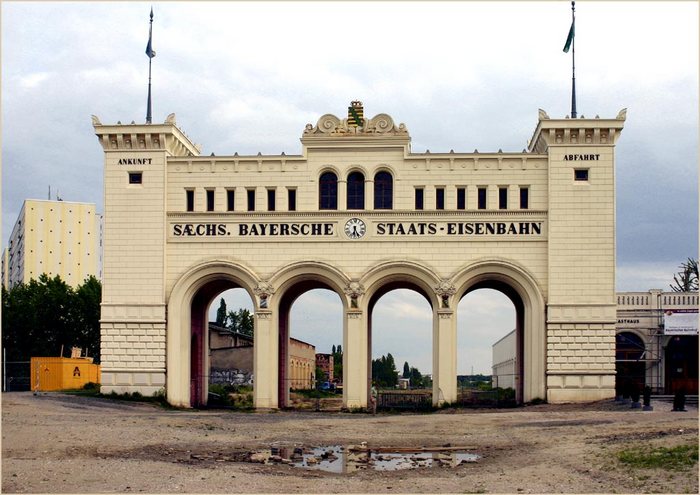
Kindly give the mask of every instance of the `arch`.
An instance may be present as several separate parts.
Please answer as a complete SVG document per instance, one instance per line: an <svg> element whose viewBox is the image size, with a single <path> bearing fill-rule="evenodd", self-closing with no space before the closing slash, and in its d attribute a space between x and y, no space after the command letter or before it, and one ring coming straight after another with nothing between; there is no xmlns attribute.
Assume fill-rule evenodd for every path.
<svg viewBox="0 0 700 495"><path fill-rule="evenodd" d="M522 267L508 260L497 258L489 258L475 261L455 273L451 278L455 291L456 303L468 292L481 288L492 288L500 291L512 300L516 309L516 350L519 372L522 377L516 394L519 401L528 402L537 398L546 399L546 333L545 304L541 289L534 276Z"/></svg>
<svg viewBox="0 0 700 495"><path fill-rule="evenodd" d="M225 289L242 287L250 295L256 312L258 303L252 293L258 282L258 277L253 271L243 265L229 260L214 259L199 263L180 276L173 286L167 299L166 360L167 371L166 380L167 401L174 406L187 407L206 401L204 383L195 382L192 388L192 368L204 368L206 359L203 342L207 341L201 317L193 319L193 312L199 313L214 296ZM197 339L193 338L193 334L199 335ZM191 352L194 345L197 352Z"/></svg>
<svg viewBox="0 0 700 495"><path fill-rule="evenodd" d="M334 266L324 262L307 260L292 263L284 266L277 270L274 275L269 281L272 286L276 288L274 296L278 298L287 291L290 286L304 280L313 280L325 283L330 286L332 290L340 295L346 310L346 302L343 296L344 289L351 279L340 270Z"/></svg>
<svg viewBox="0 0 700 495"><path fill-rule="evenodd" d="M366 403L369 403L370 384L372 375L372 312L378 300L387 293L396 289L403 288L412 290L423 296L427 301L432 310L432 336L433 346L432 373L434 378L433 387L433 403L437 405L439 398L439 385L437 369L439 359L435 359L435 346L437 341L439 300L435 289L439 284L440 280L431 269L417 262L408 260L406 261L393 261L380 264L373 267L360 279L360 284L366 288L362 301L361 309L366 318L366 367L365 384Z"/></svg>
<svg viewBox="0 0 700 495"><path fill-rule="evenodd" d="M365 174L357 169L348 174L347 179L347 210L361 210L365 209Z"/></svg>
<svg viewBox="0 0 700 495"><path fill-rule="evenodd" d="M290 329L289 322L290 311L296 299L307 291L320 288L329 290L336 293L341 300L343 315L347 311L348 306L344 291L351 280L335 267L321 262L305 261L288 265L279 270L271 282L276 288L272 304L275 309L272 325L276 332L278 341L277 354L277 402L281 408L289 405L289 387L287 386L292 370L288 369ZM343 317L343 334L346 334L346 322Z"/></svg>
<svg viewBox="0 0 700 495"><path fill-rule="evenodd" d="M646 381L646 366L643 360L646 349L646 343L643 335L636 331L630 330L623 330L616 333L616 345L615 349L616 369L616 395L620 396L627 397L634 391L641 393Z"/></svg>
<svg viewBox="0 0 700 495"><path fill-rule="evenodd" d="M698 392L698 337L685 335L681 336L673 335L668 338L663 349L664 356L665 394L672 394L681 391L687 394L696 395Z"/></svg>
<svg viewBox="0 0 700 495"><path fill-rule="evenodd" d="M378 170L374 176L374 209L386 209L391 210L393 207L393 176L389 171L383 170Z"/></svg>
<svg viewBox="0 0 700 495"><path fill-rule="evenodd" d="M338 210L338 175L333 170L327 170L319 175L319 210Z"/></svg>

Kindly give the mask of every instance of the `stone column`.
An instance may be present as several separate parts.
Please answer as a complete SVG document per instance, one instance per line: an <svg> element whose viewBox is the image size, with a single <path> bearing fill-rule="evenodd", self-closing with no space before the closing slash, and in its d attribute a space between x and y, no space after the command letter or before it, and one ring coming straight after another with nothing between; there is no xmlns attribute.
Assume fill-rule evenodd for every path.
<svg viewBox="0 0 700 495"><path fill-rule="evenodd" d="M456 364L457 340L456 323L453 309L451 309L453 297L456 293L456 289L449 280L442 280L439 286L435 288L439 303L439 307L433 309L433 404L437 406L447 403L455 402L457 391L456 376L457 368Z"/></svg>
<svg viewBox="0 0 700 495"><path fill-rule="evenodd" d="M457 347L454 311L447 309L440 309L434 314L433 345L433 404L437 406L447 403L455 402L457 390L456 375L457 371L456 362L456 351Z"/></svg>
<svg viewBox="0 0 700 495"><path fill-rule="evenodd" d="M345 313L345 318L343 342L343 404L347 409L367 407L368 393L368 368L369 364L368 357L369 344L368 339L367 320L364 313L360 308L359 298L364 294L364 288L357 282L351 282L344 290L350 301L349 307Z"/></svg>
<svg viewBox="0 0 700 495"><path fill-rule="evenodd" d="M255 314L255 326L253 375L254 383L254 408L278 408L277 388L278 376L277 361L278 349L278 332L275 324L276 320L271 311L258 310Z"/></svg>

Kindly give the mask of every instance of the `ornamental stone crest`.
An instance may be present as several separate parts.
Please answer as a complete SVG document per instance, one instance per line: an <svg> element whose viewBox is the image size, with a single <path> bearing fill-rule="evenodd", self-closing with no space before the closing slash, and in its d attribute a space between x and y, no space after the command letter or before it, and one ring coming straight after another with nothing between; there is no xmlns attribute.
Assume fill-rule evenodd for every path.
<svg viewBox="0 0 700 495"><path fill-rule="evenodd" d="M349 109L348 119L341 119L332 114L325 114L320 118L315 126L310 123L306 125L304 132L304 136L310 136L331 137L361 135L362 136L372 135L379 136L408 136L408 132L405 125L402 123L397 126L388 114L379 114L370 119L363 118L363 112L362 103L358 101L353 101Z"/></svg>
<svg viewBox="0 0 700 495"><path fill-rule="evenodd" d="M360 283L356 281L352 281L343 289L345 294L350 297L351 301L351 308L358 308L358 298L365 293L365 289Z"/></svg>
<svg viewBox="0 0 700 495"><path fill-rule="evenodd" d="M442 279L439 285L435 287L435 291L438 296L440 296L442 303L442 308L449 308L449 298L456 293L456 289L449 279Z"/></svg>
<svg viewBox="0 0 700 495"><path fill-rule="evenodd" d="M260 308L268 308L268 297L274 293L274 288L268 282L264 281L256 286L252 291L260 298Z"/></svg>

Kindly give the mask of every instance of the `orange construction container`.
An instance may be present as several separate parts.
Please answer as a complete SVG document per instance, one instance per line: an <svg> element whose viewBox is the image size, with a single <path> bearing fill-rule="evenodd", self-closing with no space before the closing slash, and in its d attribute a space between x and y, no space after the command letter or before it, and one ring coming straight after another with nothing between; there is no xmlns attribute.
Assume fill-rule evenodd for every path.
<svg viewBox="0 0 700 495"><path fill-rule="evenodd" d="M50 391L82 388L87 382L100 383L100 365L92 364L92 358L35 357L31 357L31 390L36 391Z"/></svg>

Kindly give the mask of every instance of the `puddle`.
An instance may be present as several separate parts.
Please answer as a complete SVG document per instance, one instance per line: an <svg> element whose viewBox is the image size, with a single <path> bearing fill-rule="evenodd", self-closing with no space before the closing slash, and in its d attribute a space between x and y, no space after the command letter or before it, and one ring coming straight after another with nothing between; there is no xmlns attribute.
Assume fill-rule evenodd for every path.
<svg viewBox="0 0 700 495"><path fill-rule="evenodd" d="M339 474L349 473L361 470L391 471L426 468L456 467L464 463L475 462L482 456L462 450L434 448L436 449L394 449L388 448L374 449L363 446L349 446L331 445L333 446L307 447L272 446L269 452L268 463L285 464L299 468L319 470Z"/></svg>

